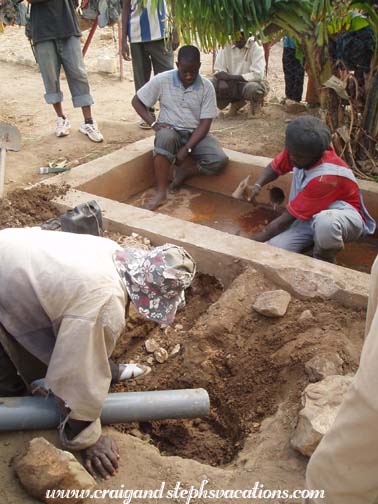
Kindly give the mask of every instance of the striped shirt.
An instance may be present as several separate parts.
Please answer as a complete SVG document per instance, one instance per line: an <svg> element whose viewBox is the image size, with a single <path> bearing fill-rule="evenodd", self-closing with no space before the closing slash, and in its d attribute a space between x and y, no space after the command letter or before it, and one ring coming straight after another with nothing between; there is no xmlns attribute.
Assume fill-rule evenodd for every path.
<svg viewBox="0 0 378 504"><path fill-rule="evenodd" d="M165 0L158 0L157 5L153 9L152 4L155 0L146 0L141 4L141 0L131 0L130 5L130 14L128 22L128 33L130 43L134 43L147 42L156 40L160 40L166 37L166 28L167 12Z"/></svg>
<svg viewBox="0 0 378 504"><path fill-rule="evenodd" d="M185 88L179 78L178 70L170 70L157 75L136 92L140 101L148 108L153 107L158 100L160 104L160 112L158 121L172 126L178 130L195 130L198 126L201 119L214 119L217 115L216 97L214 87L209 80L199 75L193 84L187 88Z"/></svg>

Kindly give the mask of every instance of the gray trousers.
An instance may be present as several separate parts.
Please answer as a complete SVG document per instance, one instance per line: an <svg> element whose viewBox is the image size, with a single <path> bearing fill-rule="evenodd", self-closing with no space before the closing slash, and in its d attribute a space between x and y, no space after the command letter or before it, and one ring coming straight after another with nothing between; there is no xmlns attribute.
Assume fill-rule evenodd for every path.
<svg viewBox="0 0 378 504"><path fill-rule="evenodd" d="M217 104L218 108L222 110L227 107L230 103L244 100L251 102L262 102L262 99L269 93L269 86L267 81L251 82L245 82L227 81L229 88L229 96L223 97L218 90L218 80L214 77L209 79L214 86L216 92Z"/></svg>
<svg viewBox="0 0 378 504"><path fill-rule="evenodd" d="M212 136L208 134L205 138L198 143L193 149L191 155L197 163L200 173L208 175L216 175L224 168L228 161L228 158L221 147L218 141ZM175 163L175 156L179 149L187 143L192 133L191 131L183 130L176 130L172 128L162 128L156 132L155 140L154 155L158 154L167 158L171 163Z"/></svg>
<svg viewBox="0 0 378 504"><path fill-rule="evenodd" d="M151 74L151 70L153 69L155 75L159 73L173 69L173 53L171 43L162 39L149 42L131 43L130 47L134 77L135 89L137 91L146 83L150 80Z"/></svg>
<svg viewBox="0 0 378 504"><path fill-rule="evenodd" d="M314 257L326 260L333 261L337 252L343 248L344 243L358 240L364 233L364 225L363 220L359 213L355 210L351 209L337 210L339 209L329 209L318 213L309 221L296 220L287 230L272 238L267 243L276 247L295 252L301 252L309 246L314 245Z"/></svg>
<svg viewBox="0 0 378 504"><path fill-rule="evenodd" d="M36 44L35 49L36 56L46 91L45 99L48 104L54 104L62 102L63 98L63 94L60 88L60 75L61 67L63 66L71 94L74 107L91 106L94 102L90 94L90 90L79 37L73 36L65 39L50 40Z"/></svg>
<svg viewBox="0 0 378 504"><path fill-rule="evenodd" d="M5 329L0 322L0 397L15 396L19 396L25 394L29 388L29 384L35 380L44 377L47 369L46 366L32 355L15 340Z"/></svg>

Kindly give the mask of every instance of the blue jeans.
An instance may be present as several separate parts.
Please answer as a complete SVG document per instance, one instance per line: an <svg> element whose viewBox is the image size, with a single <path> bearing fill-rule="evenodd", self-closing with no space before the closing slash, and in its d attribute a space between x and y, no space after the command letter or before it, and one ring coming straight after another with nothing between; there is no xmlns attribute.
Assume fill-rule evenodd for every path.
<svg viewBox="0 0 378 504"><path fill-rule="evenodd" d="M71 94L74 107L91 106L94 102L90 94L89 84L83 58L81 46L79 37L73 36L65 39L50 40L36 44L35 49L36 56L42 76L46 92L45 99L48 104L54 104L62 102L63 98L63 94L60 88L60 71L63 66Z"/></svg>

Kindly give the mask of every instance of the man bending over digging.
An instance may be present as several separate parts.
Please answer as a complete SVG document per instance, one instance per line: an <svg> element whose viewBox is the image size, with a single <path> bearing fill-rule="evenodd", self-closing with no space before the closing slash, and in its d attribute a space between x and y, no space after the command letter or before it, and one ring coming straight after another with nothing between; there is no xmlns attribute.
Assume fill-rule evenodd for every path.
<svg viewBox="0 0 378 504"><path fill-rule="evenodd" d="M175 165L175 175L171 187L172 191L178 188L186 178L199 174L216 175L224 168L228 159L218 142L209 132L212 121L217 115L216 95L213 86L209 80L198 74L201 64L199 51L196 47L188 45L180 48L178 54L177 69L158 74L140 89L132 100L132 105L141 118L155 130L154 169L157 185L157 194L145 204L144 208L154 210L166 200L170 174L172 165ZM160 104L160 114L156 121L150 110L158 100ZM190 155L195 163L183 163Z"/></svg>
<svg viewBox="0 0 378 504"><path fill-rule="evenodd" d="M293 171L293 175L288 205L282 215L271 222L263 231L252 237L255 241L265 242L276 247L295 252L301 252L313 245L313 257L330 262L335 262L336 253L344 248L344 243L358 240L368 234L374 234L376 224L365 208L357 182L352 171L334 151L331 145L331 134L326 124L319 119L311 116L303 116L290 123L286 130L286 147L265 169L252 188L250 200L254 200L263 186L289 172Z"/></svg>
<svg viewBox="0 0 378 504"><path fill-rule="evenodd" d="M63 420L60 427L60 439L64 449L82 451L85 468L94 476L96 472L107 480L118 468L118 450L113 440L101 433L100 414L111 383L144 375L151 369L139 364L114 364L109 359L125 324L125 314L131 301L142 316L157 323L167 325L173 322L178 307L185 303L184 290L189 287L195 274L195 263L183 248L167 244L148 251L132 248L123 248L114 241L100 237L42 230L38 228L6 229L0 232L0 397L22 395L33 389L33 382L45 377L43 387L58 399Z"/></svg>

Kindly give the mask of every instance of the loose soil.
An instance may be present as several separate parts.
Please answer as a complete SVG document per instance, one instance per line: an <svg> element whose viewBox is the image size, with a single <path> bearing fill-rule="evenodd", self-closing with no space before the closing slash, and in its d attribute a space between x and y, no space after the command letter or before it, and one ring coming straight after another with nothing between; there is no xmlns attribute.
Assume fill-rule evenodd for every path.
<svg viewBox="0 0 378 504"><path fill-rule="evenodd" d="M58 196L64 195L68 188L67 186L44 185L39 185L27 190L21 189L15 190L7 195L8 196L0 201L0 229L12 227L28 227L40 225L48 220L58 216L59 213L56 207L51 201Z"/></svg>
<svg viewBox="0 0 378 504"><path fill-rule="evenodd" d="M338 353L344 362L344 374L357 370L366 311L345 308L327 300L305 301L293 299L285 316L278 319L266 318L253 310L252 305L258 293L276 288L259 273L247 271L237 278L228 290L222 294L218 282L201 275L188 293L187 309L178 314L174 326L163 331L133 313L127 324L127 330L118 343L114 355L117 362L133 361L149 363L144 344L146 339L153 338L169 352L179 343L181 347L180 353L161 364L154 362L153 372L141 381L113 386L114 391L188 388L203 387L208 391L211 399L211 414L204 419L143 422L139 424L115 426L120 430L154 442L163 454L194 459L210 465L222 465L230 463L242 448L248 435L259 431L262 420L276 412L279 405L285 400L293 407L293 417L289 420L295 424L295 413L300 407L300 396L308 381L303 365L315 355ZM305 309L310 309L315 319L304 324L297 319ZM247 289L240 287L251 281Z"/></svg>

